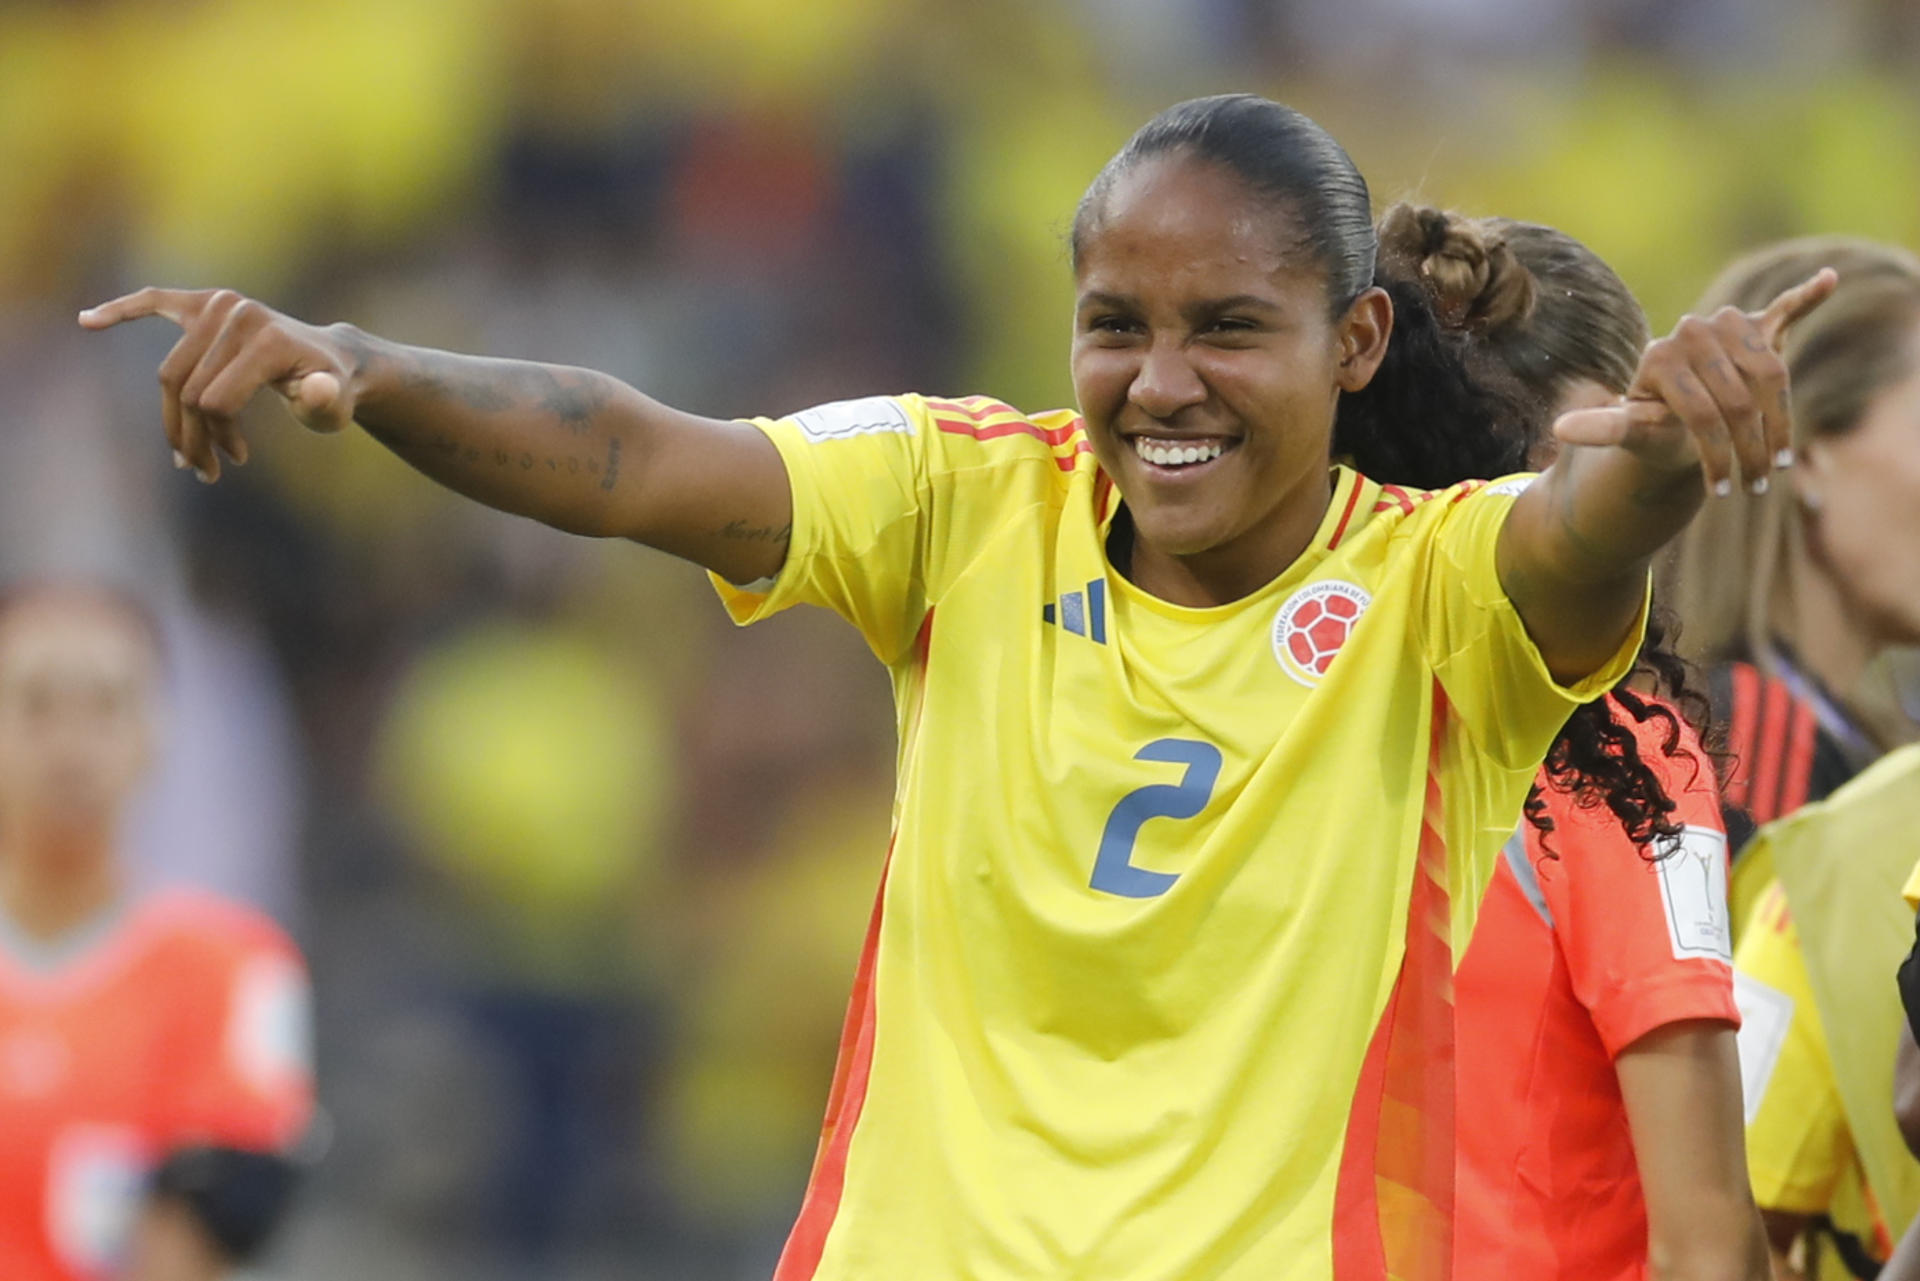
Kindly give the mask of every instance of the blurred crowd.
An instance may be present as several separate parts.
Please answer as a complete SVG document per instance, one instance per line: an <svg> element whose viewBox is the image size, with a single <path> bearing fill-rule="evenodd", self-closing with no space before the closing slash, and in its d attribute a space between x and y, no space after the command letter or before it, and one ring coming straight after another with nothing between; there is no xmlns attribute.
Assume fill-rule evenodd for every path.
<svg viewBox="0 0 1920 1281"><path fill-rule="evenodd" d="M318 441L259 405L253 465L213 490L169 467L150 373L172 334L158 323L90 342L71 323L76 308L140 283L226 284L313 320L345 319L405 341L595 366L699 413L764 414L881 390L990 391L1033 410L1064 402L1068 295L1061 235L1083 184L1135 123L1177 96L1247 87L1302 106L1347 143L1383 200L1402 196L1561 225L1610 259L1663 330L1734 250L1813 229L1920 245L1920 16L1898 0L1802 5L1779 0L702 0L12 0L0 16L0 580L76 573L139 585L168 630L171 692L165 767L137 826L142 874L234 893L277 915L308 951L317 991L320 1094L333 1144L281 1254L296 1277L765 1277L804 1184L856 952L885 847L893 749L887 681L851 633L823 615L735 633L694 570L644 549L572 540L437 492L367 440Z"/></svg>

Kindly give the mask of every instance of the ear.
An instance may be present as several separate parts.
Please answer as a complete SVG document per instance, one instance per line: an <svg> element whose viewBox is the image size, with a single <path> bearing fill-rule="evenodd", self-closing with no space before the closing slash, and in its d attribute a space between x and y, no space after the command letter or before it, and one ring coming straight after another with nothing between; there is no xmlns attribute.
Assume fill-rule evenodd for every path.
<svg viewBox="0 0 1920 1281"><path fill-rule="evenodd" d="M1796 449L1795 462L1788 474L1800 505L1807 511L1819 511L1832 486L1831 475L1833 460L1826 442L1818 437L1812 437Z"/></svg>
<svg viewBox="0 0 1920 1281"><path fill-rule="evenodd" d="M1387 292L1376 286L1363 291L1354 301L1337 324L1339 344L1339 362L1336 380L1341 390L1354 393L1366 387L1378 369L1386 352L1393 324L1393 306Z"/></svg>

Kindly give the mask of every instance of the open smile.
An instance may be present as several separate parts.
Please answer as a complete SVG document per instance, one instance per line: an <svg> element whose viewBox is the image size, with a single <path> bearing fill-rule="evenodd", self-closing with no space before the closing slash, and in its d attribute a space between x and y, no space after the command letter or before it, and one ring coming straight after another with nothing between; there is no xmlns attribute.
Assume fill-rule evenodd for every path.
<svg viewBox="0 0 1920 1281"><path fill-rule="evenodd" d="M1210 465L1237 446L1237 441L1217 437L1201 438L1176 438L1141 435L1132 437L1129 442L1136 456L1151 472L1166 475L1187 475L1208 470Z"/></svg>

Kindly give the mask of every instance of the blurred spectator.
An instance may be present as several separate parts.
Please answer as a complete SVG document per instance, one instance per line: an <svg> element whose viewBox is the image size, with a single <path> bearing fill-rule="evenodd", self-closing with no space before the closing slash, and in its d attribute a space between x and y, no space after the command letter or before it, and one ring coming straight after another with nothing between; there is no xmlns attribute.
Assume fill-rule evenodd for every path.
<svg viewBox="0 0 1920 1281"><path fill-rule="evenodd" d="M124 853L124 815L154 752L160 653L158 633L137 606L106 592L71 587L23 588L0 604L0 1133L0 1275L20 1281L86 1281L107 1274L120 1259L148 1171L182 1145L210 1140L265 1153L285 1150L304 1131L312 1101L306 973L292 944L264 916L210 896L139 891ZM172 1238L147 1243L157 1267L191 1265L191 1240ZM226 783L207 779L203 804L216 806Z"/></svg>

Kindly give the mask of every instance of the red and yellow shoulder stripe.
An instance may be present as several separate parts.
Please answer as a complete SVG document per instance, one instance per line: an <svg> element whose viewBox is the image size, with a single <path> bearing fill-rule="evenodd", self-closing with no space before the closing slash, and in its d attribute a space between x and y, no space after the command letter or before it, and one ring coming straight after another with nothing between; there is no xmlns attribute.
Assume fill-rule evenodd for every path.
<svg viewBox="0 0 1920 1281"><path fill-rule="evenodd" d="M982 395L956 399L927 398L925 402L933 425L941 432L986 441L1005 438L1030 438L1045 443L1059 469L1069 472L1076 468L1078 456L1092 452L1079 416L1049 414L1044 416L1047 426L1004 403Z"/></svg>

